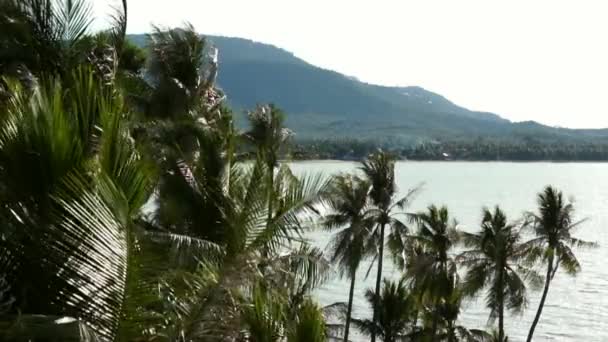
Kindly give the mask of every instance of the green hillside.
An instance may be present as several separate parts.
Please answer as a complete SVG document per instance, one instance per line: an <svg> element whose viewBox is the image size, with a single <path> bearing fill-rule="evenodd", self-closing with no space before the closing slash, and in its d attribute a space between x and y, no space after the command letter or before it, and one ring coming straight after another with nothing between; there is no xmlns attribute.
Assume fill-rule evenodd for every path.
<svg viewBox="0 0 608 342"><path fill-rule="evenodd" d="M219 49L220 69L218 83L228 96L229 103L237 110L250 109L258 103L273 102L288 113L288 124L296 131L298 139L350 138L399 143L408 143L438 140L443 141L488 138L505 141L523 141L530 139L550 142L567 141L608 140L608 130L574 130L553 128L533 122L513 123L495 114L472 111L454 104L442 96L418 87L389 87L367 84L339 73L314 66L277 47L244 39L210 36L209 42ZM130 36L139 45L145 45L145 36Z"/></svg>

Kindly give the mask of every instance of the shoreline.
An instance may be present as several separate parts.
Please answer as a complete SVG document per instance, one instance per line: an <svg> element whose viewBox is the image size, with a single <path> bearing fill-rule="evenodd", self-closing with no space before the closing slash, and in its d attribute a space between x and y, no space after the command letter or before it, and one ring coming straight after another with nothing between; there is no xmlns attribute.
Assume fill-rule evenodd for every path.
<svg viewBox="0 0 608 342"><path fill-rule="evenodd" d="M608 163L608 160L557 160L545 160L541 159L537 160L510 160L506 159L494 160L480 160L458 159L447 160L427 159L398 159L397 162L425 162L448 163L461 163L465 162L470 163L549 163L560 164L579 163L583 164L600 163ZM280 161L293 163L314 161L317 162L350 162L357 163L361 159L340 159L330 158L326 159L318 158L320 159L311 158L309 159L283 159Z"/></svg>

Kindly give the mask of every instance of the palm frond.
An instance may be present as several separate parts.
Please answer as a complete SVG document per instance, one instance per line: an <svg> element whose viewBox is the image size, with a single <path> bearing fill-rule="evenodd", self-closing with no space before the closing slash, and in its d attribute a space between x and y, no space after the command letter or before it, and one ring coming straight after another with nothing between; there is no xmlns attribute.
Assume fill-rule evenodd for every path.
<svg viewBox="0 0 608 342"><path fill-rule="evenodd" d="M58 7L58 12L56 16L57 23L61 32L61 38L69 44L72 45L85 35L93 21L92 18L92 5L86 0L65 0L62 6Z"/></svg>
<svg viewBox="0 0 608 342"><path fill-rule="evenodd" d="M326 324L322 310L316 303L309 299L307 299L299 308L297 314L297 320L289 325L292 325L288 328L287 337L287 342L325 342L327 338Z"/></svg>
<svg viewBox="0 0 608 342"><path fill-rule="evenodd" d="M8 316L4 315L0 317L0 338L6 341L29 340L41 340L75 342L97 342L102 340L86 323L69 317L37 315L26 315Z"/></svg>

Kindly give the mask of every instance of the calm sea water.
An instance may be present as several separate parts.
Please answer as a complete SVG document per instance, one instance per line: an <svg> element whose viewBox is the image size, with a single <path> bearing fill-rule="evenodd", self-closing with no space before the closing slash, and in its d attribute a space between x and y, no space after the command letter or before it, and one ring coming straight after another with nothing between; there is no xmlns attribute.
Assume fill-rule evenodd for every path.
<svg viewBox="0 0 608 342"><path fill-rule="evenodd" d="M606 232L608 225L608 163L540 163L474 162L399 162L396 166L396 178L401 194L417 184L424 183L423 191L417 196L410 209L414 211L422 210L431 204L446 205L464 230L476 231L481 219L481 207L500 204L512 220L519 218L523 212L536 209L535 195L546 185L554 185L575 201L576 217L588 219L577 233L577 237L598 242L601 247L590 250L578 250L576 254L582 265L582 272L574 278L559 272L553 281L541 319L536 330L535 341L608 341L608 238ZM511 341L524 341L531 323L541 294L540 290L529 294L529 306L523 313L508 317L506 321L506 329ZM327 175L357 170L357 163L330 161L293 162L292 169L299 174L323 171ZM466 303L460 317L460 323L470 328L486 328L488 313L481 298ZM317 292L318 299L325 304L348 300L349 281L336 279L327 284ZM371 317L371 312L363 297L365 289L374 287L375 269L368 278L357 283L354 304L354 317ZM331 234L323 232L313 232L310 237L318 246L326 246ZM384 276L396 279L400 277L387 258L383 270ZM363 279L367 269L367 264L360 269L357 279ZM366 341L366 337L352 336L355 341Z"/></svg>

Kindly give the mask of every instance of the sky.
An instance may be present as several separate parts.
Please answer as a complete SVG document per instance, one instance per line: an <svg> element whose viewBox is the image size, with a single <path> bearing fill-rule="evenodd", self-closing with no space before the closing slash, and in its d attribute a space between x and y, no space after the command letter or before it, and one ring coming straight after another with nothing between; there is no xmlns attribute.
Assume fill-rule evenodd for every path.
<svg viewBox="0 0 608 342"><path fill-rule="evenodd" d="M369 83L405 86L416 85L440 94L457 104L470 109L493 112L514 121L535 120L549 125L577 128L608 128L608 1L602 0L457 0L368 0L169 0L129 0L129 33L148 33L152 24L173 27L189 21L200 33L247 38L281 47L312 64L348 75ZM94 0L95 13L102 18L118 0ZM95 23L101 27L103 19Z"/></svg>

